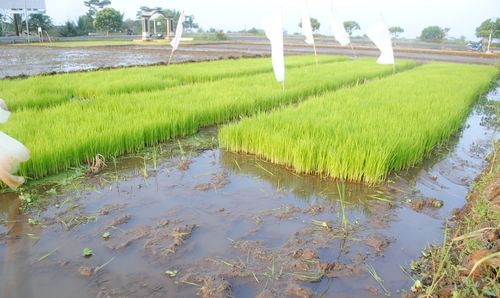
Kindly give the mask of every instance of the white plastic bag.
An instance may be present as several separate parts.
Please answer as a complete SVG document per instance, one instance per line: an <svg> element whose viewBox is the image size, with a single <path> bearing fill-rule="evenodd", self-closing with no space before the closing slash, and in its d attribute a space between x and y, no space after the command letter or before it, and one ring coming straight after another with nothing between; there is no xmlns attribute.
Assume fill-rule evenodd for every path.
<svg viewBox="0 0 500 298"><path fill-rule="evenodd" d="M30 157L30 153L28 149L21 143L2 132L0 132L0 179L11 188L15 190L25 181L23 177L15 176L11 174L17 172L20 163L28 161Z"/></svg>

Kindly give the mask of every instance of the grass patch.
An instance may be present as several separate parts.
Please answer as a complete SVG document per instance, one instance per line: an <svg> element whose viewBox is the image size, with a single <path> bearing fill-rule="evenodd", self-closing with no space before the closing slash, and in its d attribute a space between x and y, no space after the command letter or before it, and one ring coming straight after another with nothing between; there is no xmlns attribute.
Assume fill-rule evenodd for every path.
<svg viewBox="0 0 500 298"><path fill-rule="evenodd" d="M293 68L288 70L286 92L276 82L272 73L223 80L148 92L102 96L89 101L72 101L58 106L47 108L41 112L37 110L24 110L13 113L10 120L2 129L11 136L21 141L31 150L32 158L29 162L22 164L20 171L22 175L37 179L90 161L99 153L107 159L124 153L135 152L145 147L177 137L195 134L199 128L225 122L258 112L301 101L312 95L359 83L365 80L391 74L392 66L376 65L373 59L362 59L355 61L350 61ZM406 69L416 66L413 61L400 61L397 69Z"/></svg>
<svg viewBox="0 0 500 298"><path fill-rule="evenodd" d="M435 146L447 139L459 129L471 106L481 93L486 91L499 72L496 67L486 66L436 63L425 65L416 69L354 88L333 92L308 101L297 107L292 107L270 114L263 113L256 116L225 127L220 131L219 140L222 147L232 151L252 153L278 164L290 167L301 173L316 173L331 177L371 183L382 182L390 172L409 168L421 162Z"/></svg>
<svg viewBox="0 0 500 298"><path fill-rule="evenodd" d="M500 189L500 143L497 143L493 152L490 157L490 166L476 182L474 187L469 196L467 205L454 217L455 226L446 228L444 240L442 246L432 246L423 252L421 260L413 261L410 265L415 283L412 289L413 294L407 294L407 297L499 297L500 287L498 283L500 276L499 266L500 262L500 255L498 251L500 230L499 224L500 220L500 211L498 194Z"/></svg>
<svg viewBox="0 0 500 298"><path fill-rule="evenodd" d="M251 59L224 60L186 64L178 64L170 65L133 67L109 70L62 74L50 76L37 76L24 79L0 80L0 98L3 98L13 111L28 108L42 108L59 104L73 100L87 100L103 95L114 95L122 93L131 93L164 89L184 84L212 81L228 78L272 72L272 66L269 58L253 58ZM305 56L287 56L286 67L291 68L315 64L314 56ZM319 56L319 63L330 63L348 60L350 58L339 56Z"/></svg>

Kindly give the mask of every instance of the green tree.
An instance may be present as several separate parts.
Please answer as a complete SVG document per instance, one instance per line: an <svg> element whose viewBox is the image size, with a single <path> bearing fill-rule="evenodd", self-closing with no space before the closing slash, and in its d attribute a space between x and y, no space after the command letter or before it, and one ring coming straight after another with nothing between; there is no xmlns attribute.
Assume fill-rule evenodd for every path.
<svg viewBox="0 0 500 298"><path fill-rule="evenodd" d="M345 29L349 35L349 36L353 36L352 35L355 30L359 30L360 28L359 24L355 21L346 21L342 24L344 24Z"/></svg>
<svg viewBox="0 0 500 298"><path fill-rule="evenodd" d="M194 21L195 18L194 15L187 15L183 24L185 28L194 29L199 28L199 25L196 23Z"/></svg>
<svg viewBox="0 0 500 298"><path fill-rule="evenodd" d="M154 8L146 6L141 6L140 9L136 14L137 18L139 18L145 13L155 11L163 11L163 8L161 7L154 7Z"/></svg>
<svg viewBox="0 0 500 298"><path fill-rule="evenodd" d="M500 18L496 18L496 20L488 19L482 22L480 26L476 28L476 36L479 37L485 38L489 38L489 37L491 33L492 38L500 38Z"/></svg>
<svg viewBox="0 0 500 298"><path fill-rule="evenodd" d="M420 39L427 41L443 41L450 29L451 28L442 28L438 26L429 26L425 28L424 28L420 36Z"/></svg>
<svg viewBox="0 0 500 298"><path fill-rule="evenodd" d="M38 27L41 27L43 31L47 31L53 27L53 24L51 19L49 16L41 14L32 14L34 15L30 15L28 23L30 32L38 32ZM23 27L25 30L25 22L23 22Z"/></svg>
<svg viewBox="0 0 500 298"><path fill-rule="evenodd" d="M73 22L71 21L67 21L64 25L59 28L58 32L60 36L65 37L69 37L78 36L79 34L77 25Z"/></svg>
<svg viewBox="0 0 500 298"><path fill-rule="evenodd" d="M83 15L79 17L77 21L77 28L78 32L82 35L87 35L94 30L94 24L93 26L94 21L93 18L87 15Z"/></svg>
<svg viewBox="0 0 500 298"><path fill-rule="evenodd" d="M319 21L315 18L310 18L311 24L311 25L313 32L314 32L318 31L321 25ZM299 24L299 27L302 28L302 20Z"/></svg>
<svg viewBox="0 0 500 298"><path fill-rule="evenodd" d="M389 32L394 36L392 37L396 38L400 36L398 35L404 32L404 29L398 26L394 26L389 28Z"/></svg>
<svg viewBox="0 0 500 298"><path fill-rule="evenodd" d="M7 30L8 22L8 16L5 14L1 14L0 12L0 36L3 36L4 32L8 31Z"/></svg>
<svg viewBox="0 0 500 298"><path fill-rule="evenodd" d="M112 8L105 8L97 12L94 22L94 26L96 29L105 31L109 35L109 31L118 31L121 29L123 22L123 14L116 10Z"/></svg>
<svg viewBox="0 0 500 298"><path fill-rule="evenodd" d="M112 1L108 0L86 0L88 1L84 1L84 5L89 9L87 13L87 16L92 17L96 16L97 12L105 7L110 5Z"/></svg>

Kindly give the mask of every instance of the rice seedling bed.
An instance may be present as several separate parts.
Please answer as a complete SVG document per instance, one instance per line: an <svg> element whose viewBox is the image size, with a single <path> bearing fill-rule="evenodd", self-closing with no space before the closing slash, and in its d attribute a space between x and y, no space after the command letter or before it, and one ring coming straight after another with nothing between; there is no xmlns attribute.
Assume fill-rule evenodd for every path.
<svg viewBox="0 0 500 298"><path fill-rule="evenodd" d="M272 67L268 58L249 58L234 60L224 60L186 64L180 64L143 67L136 67L88 72L61 74L50 76L38 76L25 79L0 80L0 98L5 99L11 110L18 110L26 108L41 108L61 104L73 100L89 100L101 95L113 95L123 93L131 93L164 89L184 84L189 84L262 73L272 72ZM286 67L291 68L315 64L314 56L307 55L305 56L291 56L286 58ZM348 60L348 57L338 56L318 56L319 63L330 63Z"/></svg>
<svg viewBox="0 0 500 298"><path fill-rule="evenodd" d="M312 95L363 82L364 80L384 76L392 73L392 66L377 65L372 58L359 60L317 65L289 69L287 73L287 87L285 92L276 82L272 73L223 80L148 92L102 96L89 101L72 101L62 105L47 108L42 111L31 109L15 112L2 130L21 141L31 150L32 159L21 166L20 173L35 179L88 162L98 154L109 157L139 150L145 147L177 137L196 133L202 127L222 123L248 115L304 100ZM398 71L414 67L415 63L411 61L400 61L397 66Z"/></svg>
<svg viewBox="0 0 500 298"><path fill-rule="evenodd" d="M459 130L472 105L481 93L487 90L492 80L498 76L499 70L495 67L488 66L433 63L409 71L353 88L328 93L310 100L296 107L291 107L271 113L262 113L235 124L231 124L222 128L219 134L220 147L233 151L252 153L278 164L284 165L302 173L314 173L336 178L375 183L383 181L390 172L407 169L421 162L436 145L446 140Z"/></svg>

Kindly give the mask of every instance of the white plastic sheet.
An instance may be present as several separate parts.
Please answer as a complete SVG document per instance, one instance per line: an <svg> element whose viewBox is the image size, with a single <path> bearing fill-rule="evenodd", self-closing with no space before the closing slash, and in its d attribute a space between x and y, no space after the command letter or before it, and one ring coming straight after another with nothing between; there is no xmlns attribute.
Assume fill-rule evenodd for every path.
<svg viewBox="0 0 500 298"><path fill-rule="evenodd" d="M303 33L305 37L305 42L310 45L314 45L314 39L309 10L309 5L308 0L304 0L304 2L302 14L302 27Z"/></svg>
<svg viewBox="0 0 500 298"><path fill-rule="evenodd" d="M283 42L283 31L282 20L281 15L276 15L264 19L263 24L266 36L270 40L272 49L272 62L275 75L277 81L283 83L284 83L285 79L284 47Z"/></svg>
<svg viewBox="0 0 500 298"><path fill-rule="evenodd" d="M390 33L387 27L384 22L380 21L367 32L367 35L378 48L381 52L381 54L376 63L383 64L394 64L394 56L391 38Z"/></svg>
<svg viewBox="0 0 500 298"><path fill-rule="evenodd" d="M173 49L172 48L172 52L177 50L181 40L183 31L184 30L183 25L183 24L185 21L185 15L183 11L179 17L177 25L174 39L170 43Z"/></svg>
<svg viewBox="0 0 500 298"><path fill-rule="evenodd" d="M10 116L10 112L8 110L7 106L3 100L1 98L0 101L0 123L6 123Z"/></svg>
<svg viewBox="0 0 500 298"><path fill-rule="evenodd" d="M2 132L0 132L0 179L11 188L15 190L25 181L23 177L15 176L13 175L18 169L20 163L25 162L29 160L30 156L29 150L21 143Z"/></svg>

